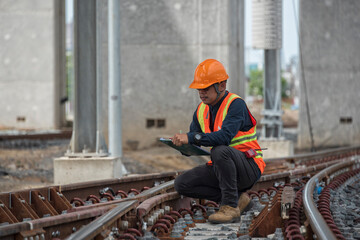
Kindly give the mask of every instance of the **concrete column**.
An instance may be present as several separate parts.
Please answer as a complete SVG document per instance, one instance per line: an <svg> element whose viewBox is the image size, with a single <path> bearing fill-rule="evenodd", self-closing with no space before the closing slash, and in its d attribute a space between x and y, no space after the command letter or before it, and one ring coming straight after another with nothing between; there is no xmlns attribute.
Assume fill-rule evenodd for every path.
<svg viewBox="0 0 360 240"><path fill-rule="evenodd" d="M55 60L54 75L55 82L54 87L54 110L55 108L54 117L55 120L54 125L56 127L61 127L66 125L65 100L67 95L66 90L66 61L65 30L65 1L54 1L54 42Z"/></svg>
<svg viewBox="0 0 360 240"><path fill-rule="evenodd" d="M74 2L74 66L75 72L74 95L74 113L73 132L71 144L72 152L79 152L86 148L91 152L95 152L96 142L96 0L78 0Z"/></svg>
<svg viewBox="0 0 360 240"><path fill-rule="evenodd" d="M245 1L230 1L228 9L229 13L229 45L229 68L228 70L230 78L228 84L230 91L237 94L245 99L245 79L246 81L245 74L244 49L244 29L245 25L244 10Z"/></svg>
<svg viewBox="0 0 360 240"><path fill-rule="evenodd" d="M106 141L107 129L107 106L108 102L107 55L108 50L107 45L107 0L79 0L75 2L74 20L75 34L75 58L74 62L75 66L74 107L74 121L72 141L72 153L68 153L63 157L54 159L54 184L65 184L79 182L121 177L126 171L121 162L119 155L109 157L107 153ZM86 144L87 151L80 152ZM114 123L121 127L120 121ZM114 89L121 88L117 84ZM121 44L117 38L117 45ZM120 79L116 78L119 85ZM119 65L120 61L115 63ZM120 102L120 94L119 97L118 102Z"/></svg>
<svg viewBox="0 0 360 240"><path fill-rule="evenodd" d="M264 125L262 129L262 136L266 138L279 138L283 136L282 124L281 115L282 117L281 104L281 88L280 65L280 51L277 49L266 50L265 48L264 53L265 68L264 75L264 109L263 113L264 117L260 122Z"/></svg>

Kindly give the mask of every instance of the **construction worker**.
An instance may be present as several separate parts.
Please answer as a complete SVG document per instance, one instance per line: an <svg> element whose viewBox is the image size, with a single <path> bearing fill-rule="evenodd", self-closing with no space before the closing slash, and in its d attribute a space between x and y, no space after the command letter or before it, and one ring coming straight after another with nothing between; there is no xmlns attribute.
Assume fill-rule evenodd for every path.
<svg viewBox="0 0 360 240"><path fill-rule="evenodd" d="M212 223L226 223L239 221L240 215L251 202L249 197L245 192L252 187L260 177L265 168L265 164L262 158L262 152L256 140L256 121L247 107L245 101L235 94L228 92L226 86L228 75L222 64L214 59L207 59L198 65L195 71L194 79L189 87L198 90L201 101L196 110L188 133L173 135L172 142L178 146L185 144L194 144L200 146L212 146L210 160L206 165L198 166L179 175L175 180L175 188L178 193L188 197L206 199L220 203L220 208L218 212L209 216L208 221ZM253 153L253 156L244 153Z"/></svg>

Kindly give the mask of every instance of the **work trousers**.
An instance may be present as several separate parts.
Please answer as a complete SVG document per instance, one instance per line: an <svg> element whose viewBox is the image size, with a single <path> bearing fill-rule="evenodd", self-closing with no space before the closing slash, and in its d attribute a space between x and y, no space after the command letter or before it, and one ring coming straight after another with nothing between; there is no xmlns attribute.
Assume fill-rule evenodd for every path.
<svg viewBox="0 0 360 240"><path fill-rule="evenodd" d="M228 146L221 145L212 148L211 153L212 166L206 165L201 165L189 170L178 176L175 180L175 188L178 193L185 196L195 198L206 199L220 203L222 205L228 205L232 207L237 207L238 200L242 192L244 192L251 188L261 176L261 172L253 158L246 158L244 154L236 149Z"/></svg>

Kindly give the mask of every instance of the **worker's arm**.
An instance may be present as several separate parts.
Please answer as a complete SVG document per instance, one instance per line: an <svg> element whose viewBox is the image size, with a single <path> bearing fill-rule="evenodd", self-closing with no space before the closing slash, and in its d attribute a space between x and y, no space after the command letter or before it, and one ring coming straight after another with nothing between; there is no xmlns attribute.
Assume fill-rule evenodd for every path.
<svg viewBox="0 0 360 240"><path fill-rule="evenodd" d="M202 133L202 131L199 123L197 117L197 109L196 109L193 115L193 119L190 125L190 131L187 133L188 141L189 144L195 144L194 139L194 135L197 133Z"/></svg>
<svg viewBox="0 0 360 240"><path fill-rule="evenodd" d="M227 115L223 123L222 129L211 133L201 133L202 136L199 145L208 146L229 145L232 139L237 133L240 130L247 131L253 126L244 100L240 99L236 99L230 104ZM197 121L193 121L190 127L190 132L186 135L188 135L188 142L194 145L194 136L197 132L201 132L200 126L198 123L196 113L195 113L194 117Z"/></svg>

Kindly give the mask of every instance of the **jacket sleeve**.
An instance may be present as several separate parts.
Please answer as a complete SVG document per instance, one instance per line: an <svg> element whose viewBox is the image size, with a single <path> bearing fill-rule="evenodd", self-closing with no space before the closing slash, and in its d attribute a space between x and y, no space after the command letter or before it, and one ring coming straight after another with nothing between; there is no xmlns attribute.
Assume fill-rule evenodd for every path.
<svg viewBox="0 0 360 240"><path fill-rule="evenodd" d="M190 125L190 131L187 133L189 144L194 144L194 135L197 133L201 133L202 131L199 123L197 117L197 109L196 109L193 115L193 119Z"/></svg>

